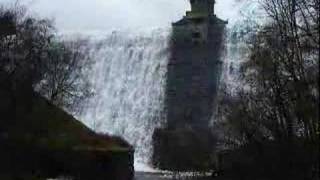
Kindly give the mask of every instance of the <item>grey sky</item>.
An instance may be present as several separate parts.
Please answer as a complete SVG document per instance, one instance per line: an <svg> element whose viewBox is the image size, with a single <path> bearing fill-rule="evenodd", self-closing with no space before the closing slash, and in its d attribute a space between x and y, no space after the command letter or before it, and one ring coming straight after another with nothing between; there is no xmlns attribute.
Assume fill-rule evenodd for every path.
<svg viewBox="0 0 320 180"><path fill-rule="evenodd" d="M23 4L27 4L31 9L33 13L43 17L54 18L58 29L62 31L73 31L77 32L88 31L99 31L123 29L141 29L163 27L170 25L170 23L177 20L183 16L186 9L189 9L189 5L188 0L20 0ZM217 0L216 9L216 14L223 19L231 19L236 15L237 9L234 2L236 0ZM0 0L0 3L11 3L15 0Z"/></svg>

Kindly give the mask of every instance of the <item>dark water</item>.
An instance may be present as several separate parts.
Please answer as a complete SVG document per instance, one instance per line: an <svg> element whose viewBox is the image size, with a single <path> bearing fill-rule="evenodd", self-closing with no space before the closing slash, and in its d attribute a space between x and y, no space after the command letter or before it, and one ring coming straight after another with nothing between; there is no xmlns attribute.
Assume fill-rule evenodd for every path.
<svg viewBox="0 0 320 180"><path fill-rule="evenodd" d="M135 180L209 180L213 178L207 177L195 177L179 175L168 174L162 173L150 173L140 172L136 172L135 175Z"/></svg>
<svg viewBox="0 0 320 180"><path fill-rule="evenodd" d="M139 172L135 172L135 176L134 180L212 180L212 178L208 177L194 177L184 175L180 175L176 174L177 175L165 173L155 173ZM73 180L73 178L59 177L61 178L51 179L46 179L49 180Z"/></svg>

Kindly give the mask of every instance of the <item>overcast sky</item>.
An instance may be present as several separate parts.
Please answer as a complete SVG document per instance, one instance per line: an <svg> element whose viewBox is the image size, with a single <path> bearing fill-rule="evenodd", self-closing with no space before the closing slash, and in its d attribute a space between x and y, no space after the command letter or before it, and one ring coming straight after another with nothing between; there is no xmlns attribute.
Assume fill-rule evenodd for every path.
<svg viewBox="0 0 320 180"><path fill-rule="evenodd" d="M26 4L32 11L36 15L55 19L55 23L59 30L67 32L70 31L80 32L85 31L99 31L129 29L135 29L158 28L169 26L172 22L181 18L185 13L186 9L190 9L188 0L20 0L22 4ZM237 7L234 0L217 0L216 8L216 14L223 19L228 20L226 19L232 20L237 13ZM11 3L16 0L0 0L0 3Z"/></svg>

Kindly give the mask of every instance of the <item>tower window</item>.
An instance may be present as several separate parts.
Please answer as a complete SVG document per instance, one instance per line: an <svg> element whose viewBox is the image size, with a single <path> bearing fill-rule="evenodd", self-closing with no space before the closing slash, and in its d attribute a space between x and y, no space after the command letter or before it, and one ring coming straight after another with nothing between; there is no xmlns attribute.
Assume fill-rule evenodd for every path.
<svg viewBox="0 0 320 180"><path fill-rule="evenodd" d="M200 38L201 36L200 32L193 32L192 35L193 38Z"/></svg>

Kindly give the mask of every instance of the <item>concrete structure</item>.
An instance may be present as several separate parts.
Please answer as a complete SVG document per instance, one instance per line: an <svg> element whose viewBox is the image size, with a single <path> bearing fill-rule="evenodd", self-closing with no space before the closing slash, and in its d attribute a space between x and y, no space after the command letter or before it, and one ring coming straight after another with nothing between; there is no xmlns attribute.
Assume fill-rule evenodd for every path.
<svg viewBox="0 0 320 180"><path fill-rule="evenodd" d="M166 98L167 126L163 129L156 130L153 137L154 147L154 157L153 161L155 165L163 169L178 170L200 170L204 167L198 164L200 161L207 165L210 163L204 161L209 160L211 155L211 151L214 147L214 138L209 127L210 121L215 109L214 104L216 97L221 73L222 65L220 57L223 50L224 29L227 22L216 17L214 13L214 0L190 0L191 8L181 20L173 24L172 40L171 45L171 56L169 61L168 68L166 91ZM178 158L177 154L184 155Z"/></svg>
<svg viewBox="0 0 320 180"><path fill-rule="evenodd" d="M187 126L195 127L207 128L214 109L214 102L218 87L221 72L222 64L220 57L223 47L224 30L226 22L219 19L213 14L214 0L191 0L192 10L187 12L183 19L173 24L173 31L171 53L171 57L169 61L166 94L166 102L168 126L170 129L179 128Z"/></svg>

